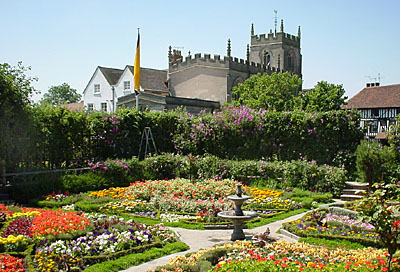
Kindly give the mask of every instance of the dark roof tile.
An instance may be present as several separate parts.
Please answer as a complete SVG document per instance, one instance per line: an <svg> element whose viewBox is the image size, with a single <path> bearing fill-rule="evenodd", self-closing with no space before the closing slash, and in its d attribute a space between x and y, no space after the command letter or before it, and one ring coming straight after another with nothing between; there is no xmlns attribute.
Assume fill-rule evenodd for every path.
<svg viewBox="0 0 400 272"><path fill-rule="evenodd" d="M167 90L167 86L166 86L165 82L167 82L167 71L165 70L159 70L141 67L140 76L140 81L141 87L145 90ZM133 75L134 71L133 73L134 66L132 66L128 65L128 67L132 73Z"/></svg>
<svg viewBox="0 0 400 272"><path fill-rule="evenodd" d="M116 85L118 82L123 72L124 71L120 69L101 67L99 66L100 71L101 71L110 85Z"/></svg>

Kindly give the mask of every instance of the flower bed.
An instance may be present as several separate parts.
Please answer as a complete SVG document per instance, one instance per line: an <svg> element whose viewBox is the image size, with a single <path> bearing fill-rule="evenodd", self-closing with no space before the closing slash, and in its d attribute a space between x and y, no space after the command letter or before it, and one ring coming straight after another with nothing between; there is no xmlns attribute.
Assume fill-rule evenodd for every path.
<svg viewBox="0 0 400 272"><path fill-rule="evenodd" d="M370 224L359 220L353 219L346 215L339 215L328 212L324 210L320 210L307 214L302 218L295 221L292 221L283 225L284 229L299 236L332 239L343 239L360 243L367 246L373 246L382 247L381 243L379 240L379 236L375 231L374 227Z"/></svg>
<svg viewBox="0 0 400 272"><path fill-rule="evenodd" d="M24 260L23 258L15 257L11 255L7 254L0 254L0 271L5 272L23 272L25 271Z"/></svg>
<svg viewBox="0 0 400 272"><path fill-rule="evenodd" d="M355 250L346 250L338 248L331 250L326 247L311 245L303 243L291 243L284 241L280 241L261 247L250 241L236 241L238 242L218 246L208 249L199 251L188 256L178 256L171 259L168 265L157 268L157 271L194 271L201 266L214 271L312 271L316 270L323 271L386 271L386 250L367 248ZM393 267L399 268L398 260L395 260Z"/></svg>
<svg viewBox="0 0 400 272"><path fill-rule="evenodd" d="M25 256L30 267L34 266L35 271L68 271L76 269L80 271L93 264L121 257L136 252L142 252L154 247L160 248L167 244L177 242L175 235L167 228L161 224L149 226L120 217L101 214L87 214L73 211L51 210L28 208L8 207L1 204L0 211L8 217L0 233L0 271L25 271L24 262L19 256Z"/></svg>
<svg viewBox="0 0 400 272"><path fill-rule="evenodd" d="M107 260L114 259L127 254L144 251L145 249L153 247L162 247L164 244L177 241L175 236L166 228L162 225L147 226L142 224L138 224L132 220L127 220L113 216L108 216L99 214L87 215L94 227L94 231L70 240L59 240L44 243L37 247L34 262L38 271L58 271L61 269L76 267L82 269L92 264Z"/></svg>
<svg viewBox="0 0 400 272"><path fill-rule="evenodd" d="M166 222L181 222L208 225L224 225L232 223L216 216L221 211L234 209L234 203L226 198L229 195L235 194L236 186L236 182L228 179L222 180L203 180L192 182L186 179L175 179L173 180L162 180L138 181L125 188L112 188L90 193L89 197L99 199L111 196L118 199L103 205L100 209L104 212L138 214L141 216L151 213L159 220ZM265 189L262 190L255 188L244 186L245 193L249 194L256 199L244 208L249 209L258 209L260 216L269 217L288 210L297 208L296 203L289 200L284 200L279 197L283 192ZM154 214L159 213L158 217Z"/></svg>

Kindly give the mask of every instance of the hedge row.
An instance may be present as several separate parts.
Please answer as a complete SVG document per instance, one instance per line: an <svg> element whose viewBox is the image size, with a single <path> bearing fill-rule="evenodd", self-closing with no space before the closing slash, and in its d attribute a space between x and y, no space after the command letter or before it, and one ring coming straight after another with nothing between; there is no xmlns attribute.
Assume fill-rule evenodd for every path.
<svg viewBox="0 0 400 272"><path fill-rule="evenodd" d="M12 188L12 195L15 200L24 201L34 198L39 198L54 191L60 190L75 193L90 191L119 186L127 186L132 182L144 179L170 179L178 177L191 179L191 180L208 178L217 179L231 178L236 180L245 181L249 177L260 186L267 186L283 189L291 187L322 192L329 192L336 196L340 195L346 180L346 173L344 169L327 165L319 165L314 161L299 160L293 161L235 160L222 159L213 155L194 156L190 155L176 155L169 153L162 155L149 157L142 161L135 158L128 160L107 160L103 162L90 162L91 170L87 173L79 175L69 175L58 177L50 175L36 177L31 181L14 182Z"/></svg>
<svg viewBox="0 0 400 272"><path fill-rule="evenodd" d="M137 112L133 110L119 110L116 114L72 112L60 107L38 107L34 109L33 122L38 131L34 139L37 149L31 155L31 160L37 162L47 162L51 167L56 167L82 164L91 159L102 160L109 158L130 158L138 155L142 132L145 127L150 127L159 152L167 152L199 155L209 153L222 158L237 159L262 159L295 160L302 158L338 166L349 165L356 147L362 137L362 133L359 127L359 114L352 111L336 111L316 113L296 112L277 112L251 109L246 107L223 107L220 112L195 116L182 112Z"/></svg>

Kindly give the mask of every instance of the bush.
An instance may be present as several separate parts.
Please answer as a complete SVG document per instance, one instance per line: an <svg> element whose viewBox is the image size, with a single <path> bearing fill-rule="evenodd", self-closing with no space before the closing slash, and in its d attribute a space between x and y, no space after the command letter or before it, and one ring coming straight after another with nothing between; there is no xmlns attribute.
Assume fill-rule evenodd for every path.
<svg viewBox="0 0 400 272"><path fill-rule="evenodd" d="M377 142L362 141L360 145L357 147L356 154L356 162L357 170L359 181L368 183L370 188L372 187L372 184L382 181L390 181L391 173L395 167L396 163L395 159L396 155L390 147L385 146L381 147Z"/></svg>
<svg viewBox="0 0 400 272"><path fill-rule="evenodd" d="M90 173L86 173L79 175L66 175L61 177L61 181L65 190L69 191L71 193L77 193L98 190L108 188L114 185L111 181L100 175L96 173L88 172Z"/></svg>
<svg viewBox="0 0 400 272"><path fill-rule="evenodd" d="M51 194L52 191L56 192L59 190L64 190L60 177L55 174L46 174L42 175L34 176L26 180L22 180L18 182L13 183L9 190L10 196L17 202L26 204L37 199L39 199L46 195Z"/></svg>

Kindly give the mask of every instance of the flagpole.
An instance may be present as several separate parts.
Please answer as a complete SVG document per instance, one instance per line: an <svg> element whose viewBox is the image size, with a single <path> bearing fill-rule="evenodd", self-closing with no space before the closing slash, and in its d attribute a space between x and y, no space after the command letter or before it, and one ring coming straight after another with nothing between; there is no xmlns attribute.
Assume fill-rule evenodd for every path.
<svg viewBox="0 0 400 272"><path fill-rule="evenodd" d="M140 85L140 31L139 33L140 28L137 28L138 32L138 36L136 52L135 56L134 67L134 89L136 100L136 110L139 111L139 105Z"/></svg>

